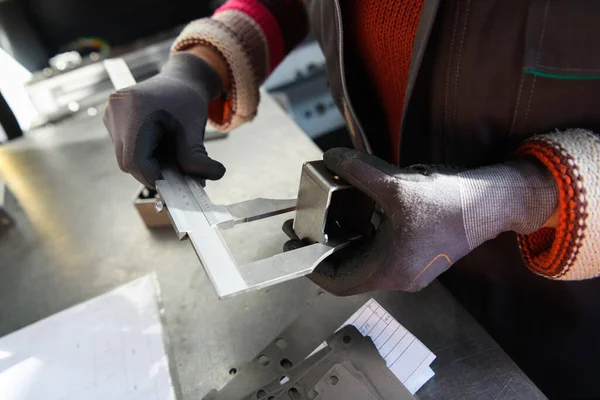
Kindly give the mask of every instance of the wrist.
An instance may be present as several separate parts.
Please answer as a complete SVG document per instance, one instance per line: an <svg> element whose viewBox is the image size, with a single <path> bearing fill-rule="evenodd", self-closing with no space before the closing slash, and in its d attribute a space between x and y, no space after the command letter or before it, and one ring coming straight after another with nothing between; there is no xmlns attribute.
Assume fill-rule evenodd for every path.
<svg viewBox="0 0 600 400"><path fill-rule="evenodd" d="M465 229L471 249L507 231L513 231L520 234L527 234L532 233L542 228L549 219L556 207L558 200L558 191L554 179L544 166L532 160L526 159L520 159L501 164L463 172L459 174L460 180L460 187Z"/></svg>
<svg viewBox="0 0 600 400"><path fill-rule="evenodd" d="M179 52L171 55L160 74L163 77L167 77L181 83L189 88L194 90L204 98L207 103L222 96L223 91L222 80L218 73L211 65L201 58L186 52Z"/></svg>
<svg viewBox="0 0 600 400"><path fill-rule="evenodd" d="M532 159L521 159L508 163L519 175L521 182L510 191L515 194L511 205L512 210L518 210L521 212L511 212L512 219L508 230L521 234L530 234L544 227L552 218L553 214L557 208L558 202L558 189L555 181L550 172L544 165Z"/></svg>
<svg viewBox="0 0 600 400"><path fill-rule="evenodd" d="M231 85L228 65L224 57L216 50L206 45L198 44L184 51L193 54L202 59L212 67L217 72L221 79L223 91L228 92L231 90Z"/></svg>

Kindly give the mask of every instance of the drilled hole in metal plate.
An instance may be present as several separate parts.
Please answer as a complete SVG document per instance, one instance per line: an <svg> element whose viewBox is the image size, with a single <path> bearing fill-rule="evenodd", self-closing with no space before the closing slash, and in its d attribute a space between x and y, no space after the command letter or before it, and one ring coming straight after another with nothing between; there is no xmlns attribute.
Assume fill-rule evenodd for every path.
<svg viewBox="0 0 600 400"><path fill-rule="evenodd" d="M334 386L338 383L339 379L337 376L333 375L329 378L329 384L333 386Z"/></svg>
<svg viewBox="0 0 600 400"><path fill-rule="evenodd" d="M347 344L351 342L352 340L350 336L346 335L342 338L343 343Z"/></svg>
<svg viewBox="0 0 600 400"><path fill-rule="evenodd" d="M266 396L266 392L265 391L261 389L262 390L260 390L256 393L256 397L257 399L261 399Z"/></svg>
<svg viewBox="0 0 600 400"><path fill-rule="evenodd" d="M317 113L317 114L321 115L325 113L326 109L327 109L325 104L321 103L317 103L316 107L315 105L315 109Z"/></svg>
<svg viewBox="0 0 600 400"><path fill-rule="evenodd" d="M282 368L287 369L291 368L293 365L293 364L289 359L285 358L283 358L282 360L281 358L280 364Z"/></svg>
<svg viewBox="0 0 600 400"><path fill-rule="evenodd" d="M237 369L235 368L231 368L229 371L229 375L233 376L234 375L237 373Z"/></svg>
<svg viewBox="0 0 600 400"><path fill-rule="evenodd" d="M284 339L280 338L278 338L275 342L276 346L281 349L283 349L287 348L287 343Z"/></svg>
<svg viewBox="0 0 600 400"><path fill-rule="evenodd" d="M293 400L302 399L302 396L299 391L295 388L291 388L290 390L289 388L288 394L289 398Z"/></svg>
<svg viewBox="0 0 600 400"><path fill-rule="evenodd" d="M289 382L290 378L287 376L282 376L279 381L280 385L284 385L285 383Z"/></svg>
<svg viewBox="0 0 600 400"><path fill-rule="evenodd" d="M270 361L270 359L265 355L261 355L258 357L258 361L261 365L265 366L269 365Z"/></svg>

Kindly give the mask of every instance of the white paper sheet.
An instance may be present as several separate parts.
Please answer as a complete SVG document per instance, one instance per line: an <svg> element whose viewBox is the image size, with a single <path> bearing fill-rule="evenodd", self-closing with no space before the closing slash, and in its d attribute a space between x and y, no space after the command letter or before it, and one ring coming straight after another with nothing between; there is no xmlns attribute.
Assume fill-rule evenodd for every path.
<svg viewBox="0 0 600 400"><path fill-rule="evenodd" d="M163 342L163 335L157 303L155 276L152 274L134 281L115 290L51 316L4 337L0 338L0 399L8 400L174 400L175 398L168 367L168 361Z"/></svg>
<svg viewBox="0 0 600 400"><path fill-rule="evenodd" d="M386 361L387 365L412 394L416 393L434 374L433 370L429 367L435 358L434 354L422 343L394 318L374 299L370 300L351 316L338 330L347 325L354 325L363 335L371 338L380 354ZM312 354L325 347L327 343L323 343Z"/></svg>

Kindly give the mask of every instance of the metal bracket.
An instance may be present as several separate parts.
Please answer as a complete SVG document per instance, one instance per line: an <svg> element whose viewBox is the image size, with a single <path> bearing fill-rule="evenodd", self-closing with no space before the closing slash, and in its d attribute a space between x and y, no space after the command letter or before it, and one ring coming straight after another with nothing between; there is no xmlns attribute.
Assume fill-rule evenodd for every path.
<svg viewBox="0 0 600 400"><path fill-rule="evenodd" d="M370 338L362 336L354 326L346 326L327 339L327 346L284 372L277 374L267 385L254 382L260 386L252 388L242 400L267 399L308 399L321 400L332 399L365 400L416 400L389 369ZM213 392L204 399L218 400L228 398L225 393Z"/></svg>
<svg viewBox="0 0 600 400"><path fill-rule="evenodd" d="M303 164L298 194L298 204L293 229L296 235L307 243L323 243L331 240L348 241L368 235L372 227L371 220L373 215L374 201L368 196L356 188L343 181L340 177L332 174L326 167L323 161L314 161Z"/></svg>

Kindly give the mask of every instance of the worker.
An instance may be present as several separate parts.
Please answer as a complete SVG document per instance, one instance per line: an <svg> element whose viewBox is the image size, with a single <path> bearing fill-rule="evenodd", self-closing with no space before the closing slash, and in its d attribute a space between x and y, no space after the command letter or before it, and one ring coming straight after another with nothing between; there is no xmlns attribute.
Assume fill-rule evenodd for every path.
<svg viewBox="0 0 600 400"><path fill-rule="evenodd" d="M104 120L113 140L120 168L151 188L159 177L159 155L171 151L183 171L213 180L223 177L226 167L208 156L202 141L206 119L220 130L231 130L255 118L259 101L259 86L308 32L309 21L326 57L327 76L335 102L346 119L355 150L334 148L323 155L327 167L372 197L385 214L375 234L357 244L353 256L317 269L309 278L337 296L381 289L421 290L441 274L445 284L531 378L550 398L600 398L600 384L596 368L600 347L600 275L600 170L600 107L597 98L600 88L599 2L535 0L444 1L428 0L314 0L307 4L299 0L229 0L210 17L190 22L173 44L171 57L161 74L135 86L113 93Z"/></svg>

